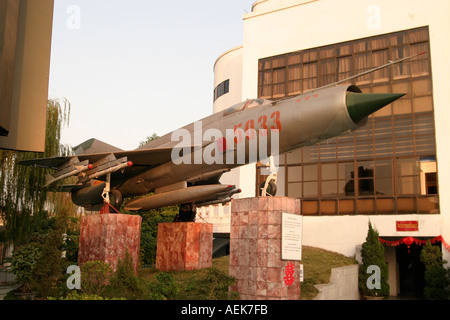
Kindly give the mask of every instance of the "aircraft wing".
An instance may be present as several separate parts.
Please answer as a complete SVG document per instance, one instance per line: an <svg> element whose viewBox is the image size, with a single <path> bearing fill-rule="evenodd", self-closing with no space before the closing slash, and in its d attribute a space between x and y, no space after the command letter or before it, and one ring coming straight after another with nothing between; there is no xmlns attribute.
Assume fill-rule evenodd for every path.
<svg viewBox="0 0 450 320"><path fill-rule="evenodd" d="M105 176L109 173L113 173L120 171L122 177L132 176L143 169L148 169L162 164L171 161L173 147L167 148L140 149L129 151L121 151L100 153L73 155L75 156L44 158L20 161L19 165L31 166L56 170L53 175L47 175L47 187L53 185L58 191L63 191L60 187L56 187L55 183L59 181L76 175L79 179L78 184L72 185L70 189L75 189L85 181L91 179L105 180Z"/></svg>
<svg viewBox="0 0 450 320"><path fill-rule="evenodd" d="M145 166L156 166L171 160L171 153L173 148L157 148L155 149L123 151L107 153L85 154L75 156L43 158L39 159L24 160L19 162L20 165L31 166L51 169L58 170L60 166L72 159L77 158L81 161L87 160L91 163L94 163L112 154L117 158L127 157L128 161L132 161L134 165Z"/></svg>

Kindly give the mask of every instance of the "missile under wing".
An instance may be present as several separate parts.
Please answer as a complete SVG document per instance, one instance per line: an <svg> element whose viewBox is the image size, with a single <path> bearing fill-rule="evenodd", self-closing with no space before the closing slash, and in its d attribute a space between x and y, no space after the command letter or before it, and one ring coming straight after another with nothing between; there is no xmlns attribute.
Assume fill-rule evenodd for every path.
<svg viewBox="0 0 450 320"><path fill-rule="evenodd" d="M362 92L357 86L335 83L294 97L275 102L261 99L248 100L179 129L132 151L123 151L93 139L81 144L83 150L70 157L57 157L24 161L19 164L50 168L56 171L47 178L47 187L58 191L71 192L73 203L91 210L113 207L117 211L121 206L124 198L137 197L125 203L125 209L133 211L145 210L172 205L180 205L180 221L193 220L195 206L227 202L241 190L233 186L220 184L219 180L222 174L234 168L256 161L263 161L275 153L283 153L341 135L357 129L366 124L368 116L404 95L394 93L372 94ZM78 178L74 184L58 184L71 175ZM408 57L371 70L373 71L404 61ZM99 152L90 152L94 145Z"/></svg>

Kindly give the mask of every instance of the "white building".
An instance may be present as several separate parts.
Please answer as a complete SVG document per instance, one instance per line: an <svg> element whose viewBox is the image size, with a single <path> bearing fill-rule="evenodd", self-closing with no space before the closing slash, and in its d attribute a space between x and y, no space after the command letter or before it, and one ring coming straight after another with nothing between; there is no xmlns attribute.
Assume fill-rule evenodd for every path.
<svg viewBox="0 0 450 320"><path fill-rule="evenodd" d="M303 245L314 246L353 256L366 237L369 219L379 232L381 238L390 241L411 237L424 240L440 236L450 244L450 149L446 145L448 137L448 120L450 116L447 87L450 68L448 34L450 30L450 2L446 0L425 1L421 0L259 0L254 3L251 12L244 15L243 44L226 52L218 58L214 66L215 81L214 113L248 98L277 99L297 94L394 60L424 51L428 52L403 64L354 80L364 92L406 92L406 96L391 106L384 108L371 117L367 126L351 134L281 156L278 177L278 195L302 198L302 211L304 216ZM405 254L406 246L386 247L385 255L389 265L391 295L413 293L423 277L423 270L416 271L419 246L412 245L409 254ZM224 175L223 181L234 183L243 190L239 197L253 197L262 178L256 165L249 165ZM227 213L210 213L206 219L215 217L223 222L215 228L217 232L226 232ZM443 258L450 262L450 253L442 243ZM402 231L405 221L412 221L410 231Z"/></svg>

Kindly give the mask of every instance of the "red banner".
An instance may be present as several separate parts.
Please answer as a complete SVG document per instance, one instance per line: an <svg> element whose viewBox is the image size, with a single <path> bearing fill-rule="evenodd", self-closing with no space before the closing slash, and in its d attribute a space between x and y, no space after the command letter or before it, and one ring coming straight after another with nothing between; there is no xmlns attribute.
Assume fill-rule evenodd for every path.
<svg viewBox="0 0 450 320"><path fill-rule="evenodd" d="M399 240L393 241L388 241L381 238L379 238L380 242L386 245L391 246L397 246L401 244L405 244L405 245L409 246L413 244L420 245L425 245L427 241L430 241L432 245L438 242L441 242L443 246L444 246L446 250L450 251L450 245L446 243L442 236L438 236L434 238L427 240L423 240L417 239L413 237L406 237Z"/></svg>

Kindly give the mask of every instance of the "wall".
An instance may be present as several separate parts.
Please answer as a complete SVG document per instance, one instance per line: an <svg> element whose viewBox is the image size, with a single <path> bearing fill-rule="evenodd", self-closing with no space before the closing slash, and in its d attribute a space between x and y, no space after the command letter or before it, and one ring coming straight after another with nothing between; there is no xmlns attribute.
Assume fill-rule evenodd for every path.
<svg viewBox="0 0 450 320"><path fill-rule="evenodd" d="M10 108L7 113L0 112L1 116L9 116L11 121L7 124L9 132L7 136L0 136L0 148L28 151L43 152L45 145L45 132L48 91L52 27L53 21L53 0L42 0L38 1L26 0L9 0L8 5L10 10L12 4L19 6L16 29L17 29L17 38L15 42L15 58L4 61L6 52L2 52L1 44L3 35L0 35L0 76L1 82L0 97L3 103L10 103L10 106L2 105L0 109ZM12 43L9 50L4 49L10 54ZM10 76L5 80L5 74ZM11 27L6 31L11 32ZM13 82L8 84L9 80Z"/></svg>
<svg viewBox="0 0 450 320"><path fill-rule="evenodd" d="M351 265L347 266L338 268L333 268L331 272L330 283L326 284L314 285L320 291L314 300L359 300L360 296L358 286L358 275L359 265Z"/></svg>

